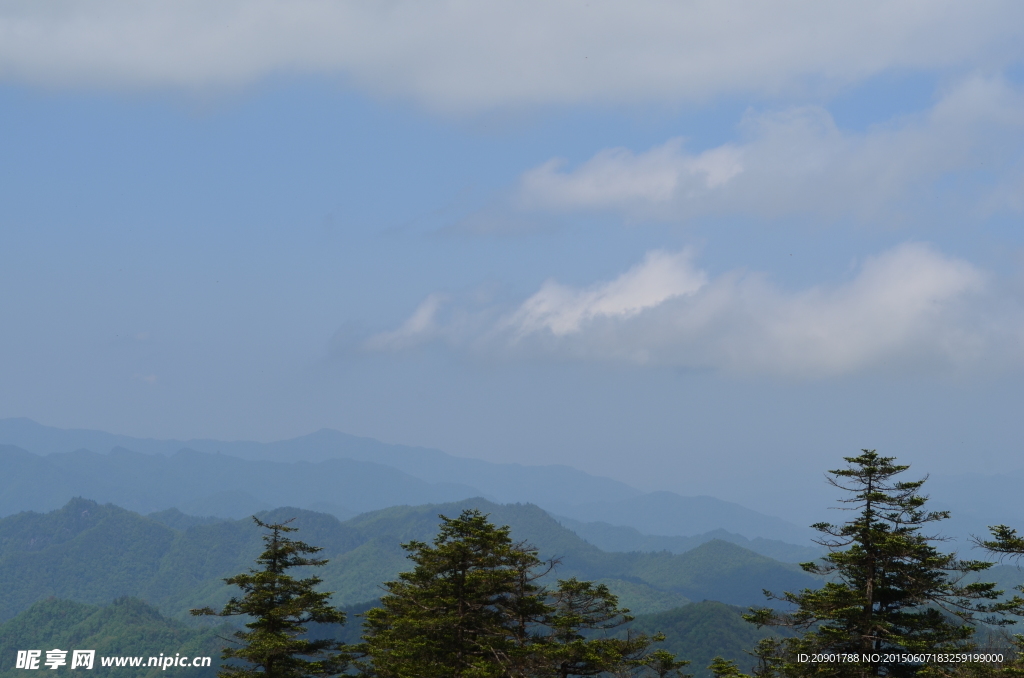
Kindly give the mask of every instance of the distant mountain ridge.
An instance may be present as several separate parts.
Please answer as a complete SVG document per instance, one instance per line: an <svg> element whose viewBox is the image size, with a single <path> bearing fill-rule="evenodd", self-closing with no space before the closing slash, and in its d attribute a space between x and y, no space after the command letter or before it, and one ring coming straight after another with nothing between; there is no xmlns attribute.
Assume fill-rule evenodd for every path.
<svg viewBox="0 0 1024 678"><path fill-rule="evenodd" d="M573 519L630 526L648 534L690 536L721 529L750 538L760 537L805 544L810 530L714 497L686 497L670 492L645 493L621 482L568 467L501 464L452 456L438 450L389 444L325 429L299 438L269 443L198 440L185 441L141 439L95 431L56 429L25 419L4 419L0 421L0 444L13 445L61 468L75 467L78 478L95 477L97 485L59 485L73 491L57 497L53 488L40 486L41 495L54 497L49 504L31 503L19 507L13 499L0 503L0 514L30 508L41 510L56 508L75 495L91 496L146 512L174 507L191 514L235 517L285 503L333 513L341 518L388 505L428 503L482 496L497 502L528 502ZM173 501L169 490L155 488L153 495L167 498L159 507L108 489L127 485L103 480L123 472L97 455L91 458L95 469L89 470L82 449L101 454L116 449L115 457L137 470L137 474L170 472L180 483L182 498ZM149 465L160 471L142 471L143 464L127 452L176 460L188 459L215 469L224 469L231 458L259 488L278 489L267 495L225 481L217 492L188 489L190 485L211 486L182 475L183 471L155 462ZM360 482L342 483L334 495L325 491L295 498L279 485L295 475L285 467L299 464L325 478L334 478L345 468ZM17 457L13 450L0 451L0 472ZM252 468L276 469L268 478L256 479ZM387 488L391 484L407 488L407 495Z"/></svg>
<svg viewBox="0 0 1024 678"><path fill-rule="evenodd" d="M657 491L627 499L595 501L574 505L557 502L543 504L553 512L576 520L634 527L649 535L674 536L690 536L720 529L750 537L761 537L797 543L807 543L812 530L798 527L781 519L756 512L734 503L707 496L682 496L668 491ZM686 531L679 530L681 519L686 521Z"/></svg>
<svg viewBox="0 0 1024 678"><path fill-rule="evenodd" d="M332 459L314 464L243 460L225 455L182 450L171 455L144 454L117 447L106 455L86 450L40 456L9 446L1 446L0 457L0 515L26 510L49 511L64 504L72 496L88 496L146 514L175 507L190 514L239 518L280 505L333 506L340 518L403 503L419 504L452 501L479 494L475 488L453 484L431 484L384 465L346 459Z"/></svg>
<svg viewBox="0 0 1024 678"><path fill-rule="evenodd" d="M801 546L759 537L751 539L719 529L693 536L646 535L631 527L613 525L603 522L585 522L555 515L555 519L584 539L605 551L640 552L668 551L674 553L684 553L704 543L717 539L729 542L780 561L798 563L810 561L820 557L824 551L822 547Z"/></svg>
<svg viewBox="0 0 1024 678"><path fill-rule="evenodd" d="M492 497L499 502L516 501L536 502L539 497L546 498L557 492L569 505L591 501L595 495L617 500L640 496L643 492L622 482L597 476L563 465L529 466L512 463L503 464L468 458L456 457L436 449L390 444L370 438L355 436L328 429L286 440L264 443L249 441L222 441L206 439L176 440L144 439L84 429L59 429L42 425L26 418L0 419L0 441L40 455L70 452L83 449L99 452L122 448L146 454L172 455L184 449L210 453L218 453L247 460L286 462L319 462L340 458L387 465L430 483L449 483L473 486L478 494Z"/></svg>

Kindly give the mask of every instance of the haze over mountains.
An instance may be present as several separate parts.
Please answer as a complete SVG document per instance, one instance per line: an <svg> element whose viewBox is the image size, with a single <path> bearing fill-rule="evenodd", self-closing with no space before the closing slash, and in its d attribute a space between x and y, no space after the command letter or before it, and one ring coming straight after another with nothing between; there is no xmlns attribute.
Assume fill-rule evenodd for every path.
<svg viewBox="0 0 1024 678"><path fill-rule="evenodd" d="M676 551L719 537L770 556L793 561L810 552L767 543L773 541L811 549L813 532L803 525L836 517L814 501L801 525L708 496L684 496L670 492L644 492L621 482L562 465L538 466L496 463L454 456L435 449L390 444L325 429L305 436L274 442L143 439L90 430L53 428L21 418L0 420L0 516L26 509L53 510L75 495L110 502L146 513L173 507L190 514L236 518L285 504L327 512L342 518L393 505L435 503L480 496L499 503L530 502L574 524L573 529L607 549ZM983 534L991 524L1024 525L1024 496L1017 491L1024 479L1020 473L997 476L974 474L931 477L925 487L934 508L951 510L953 518L942 525L942 533L962 539L971 534ZM637 529L639 537L620 533L614 537L599 524ZM645 537L696 537L698 541L649 539ZM921 478L928 470L914 467L910 473ZM838 465L840 460L829 460L822 470Z"/></svg>
<svg viewBox="0 0 1024 678"><path fill-rule="evenodd" d="M434 503L480 496L499 503L530 502L560 516L583 522L600 521L634 528L645 534L688 537L719 530L748 539L759 538L806 545L810 530L714 497L686 497L668 492L645 493L624 483L564 466L533 466L494 463L452 456L437 450L389 444L327 430L289 440L268 443L201 440L184 441L139 439L97 431L56 429L25 419L0 419L0 465L2 469L0 515L26 510L52 510L77 495L147 513L173 507L188 513L235 518L282 505L325 511L343 518L392 505Z"/></svg>

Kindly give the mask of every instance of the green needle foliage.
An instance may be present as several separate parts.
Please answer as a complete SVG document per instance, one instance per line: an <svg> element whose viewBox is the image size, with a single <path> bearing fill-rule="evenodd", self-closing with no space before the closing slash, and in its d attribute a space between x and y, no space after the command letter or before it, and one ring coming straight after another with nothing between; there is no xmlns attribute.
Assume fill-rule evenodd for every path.
<svg viewBox="0 0 1024 678"><path fill-rule="evenodd" d="M619 608L617 598L605 585L571 579L559 581L557 590L551 596L554 605L544 620L550 632L538 648L544 664L551 667L553 675L565 678L572 676L593 676L634 668L650 667L653 671L664 670L666 675L689 662L674 663L676 657L665 651L648 657L647 651L651 644L664 639L661 635L628 634L626 638L593 637L595 633L614 629L633 620L628 609Z"/></svg>
<svg viewBox="0 0 1024 678"><path fill-rule="evenodd" d="M727 660L719 656L717 656L708 667L715 678L750 678L742 673L738 667L736 661Z"/></svg>
<svg viewBox="0 0 1024 678"><path fill-rule="evenodd" d="M998 525L989 527L993 540L986 540L974 539L975 543L992 553L1018 559L1024 555L1024 538L1019 535L1016 530L1004 525Z"/></svg>
<svg viewBox="0 0 1024 678"><path fill-rule="evenodd" d="M829 578L823 588L768 596L792 605L796 610L788 614L766 608L753 610L747 619L759 625L791 626L804 631L799 638L764 641L757 651L764 673L787 675L911 675L922 670L919 665L881 661L818 665L796 662L797 653L842 653L873 654L965 651L972 647L971 640L977 621L998 624L1012 623L994 614L1014 610L1015 602L1004 604L995 602L1002 592L989 583L967 583L970 575L986 570L994 563L958 559L955 553L942 554L931 543L939 538L922 532L925 527L949 517L948 512L926 511L926 497L919 492L924 480L908 482L894 479L910 467L894 464L893 457L881 457L871 449L856 457L847 457L848 468L830 471L829 483L851 495L842 501L844 509L855 512L851 520L840 524L820 523L812 526L824 535L818 542L831 552L820 561L802 564L803 570ZM727 675L726 667L718 666L723 675Z"/></svg>
<svg viewBox="0 0 1024 678"><path fill-rule="evenodd" d="M643 661L643 666L652 674L658 678L693 678L688 674L684 673L683 670L691 662L684 660L678 660L675 655L668 651L663 649L652 651Z"/></svg>
<svg viewBox="0 0 1024 678"><path fill-rule="evenodd" d="M496 528L478 510L466 510L456 520L441 516L442 524L431 546L416 540L402 545L415 565L413 571L401 573L396 581L387 582L380 606L366 613L366 652L372 659L372 667L364 664L364 671L385 678L488 678L505 676L508 667L525 665L532 638L532 620L545 609L537 572L543 565L534 549L512 543L508 527Z"/></svg>
<svg viewBox="0 0 1024 678"><path fill-rule="evenodd" d="M384 585L386 592L379 607L366 612L362 674L382 678L517 678L610 675L635 675L640 672L662 676L677 676L683 664L668 652L647 653L656 636L631 635L624 639L599 635L632 619L605 586L571 579L559 581L557 591L549 591L539 582L557 563L540 560L534 547L512 541L508 527L495 527L482 512L472 508L453 520L442 515L440 531L431 544L415 541L403 545L416 567Z"/></svg>
<svg viewBox="0 0 1024 678"><path fill-rule="evenodd" d="M257 526L270 531L263 538L267 549L255 560L260 567L224 580L227 584L239 587L245 594L240 598L232 598L219 613L208 608L190 610L193 615L208 615L224 617L246 615L253 620L245 624L249 631L238 631L234 634L238 647L228 647L223 652L223 659L241 659L247 665L225 664L218 675L224 678L300 678L337 675L346 669L348 656L344 647L336 641L328 639L314 640L303 638L309 624L344 624L345 614L329 605L330 592L319 592L314 589L321 581L317 576L297 580L286 572L293 567L324 566L328 560L306 557L322 550L285 536L297 529L284 523L267 524L254 517Z"/></svg>

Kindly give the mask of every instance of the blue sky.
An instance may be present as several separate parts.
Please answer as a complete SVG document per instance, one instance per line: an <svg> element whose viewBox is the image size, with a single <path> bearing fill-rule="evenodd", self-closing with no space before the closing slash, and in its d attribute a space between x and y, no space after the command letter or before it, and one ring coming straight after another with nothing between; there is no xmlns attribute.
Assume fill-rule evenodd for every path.
<svg viewBox="0 0 1024 678"><path fill-rule="evenodd" d="M649 488L713 494L777 514L794 515L799 489L844 455L869 446L940 474L1021 467L1024 337L1024 39L1018 3L779 3L772 8L732 2L351 2L103 2L0 2L0 416L28 416L47 424L157 437L284 438L324 427L491 460L569 464Z"/></svg>

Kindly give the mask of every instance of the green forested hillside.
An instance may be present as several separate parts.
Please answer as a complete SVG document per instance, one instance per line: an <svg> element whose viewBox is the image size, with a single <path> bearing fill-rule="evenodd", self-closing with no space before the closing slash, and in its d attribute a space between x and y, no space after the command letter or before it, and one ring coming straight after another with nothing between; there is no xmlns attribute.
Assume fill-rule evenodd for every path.
<svg viewBox="0 0 1024 678"><path fill-rule="evenodd" d="M391 537L365 556L367 563L383 563L385 559L379 548L411 539L428 540L436 531L437 514L456 515L464 508L478 507L490 514L492 523L510 525L514 539L525 539L539 548L542 556L560 558L557 577L576 577L604 581L623 598L623 603L638 612L651 612L678 606L686 600L710 599L738 605L760 604L764 602L763 589L789 590L815 585L816 581L795 565L781 563L730 543L713 540L685 553L608 553L584 541L535 505L497 505L478 499L442 505L390 508L365 514L348 521L345 525L380 536ZM404 568L403 552L396 548L387 554L394 564L391 578ZM363 555L353 553L345 560L344 567L363 566ZM342 569L341 560L327 567Z"/></svg>
<svg viewBox="0 0 1024 678"><path fill-rule="evenodd" d="M753 649L759 640L773 634L772 630L758 628L742 619L741 615L746 609L712 601L705 601L658 613L638 616L630 626L633 630L649 633L663 632L667 639L659 646L692 662L687 671L700 678L711 676L707 668L713 658L718 656L737 661L741 670L749 674L755 663L748 651Z"/></svg>
<svg viewBox="0 0 1024 678"><path fill-rule="evenodd" d="M195 628L161 616L155 609L138 599L122 598L104 607L57 599L49 599L38 602L0 626L0 678L11 678L24 675L24 670L15 669L17 650L42 650L44 659L46 650L57 648L68 651L66 671L70 666L71 650L96 650L96 658L89 674L97 677L130 675L134 678L151 678L162 675L185 675L196 678L213 678L220 663L221 636L227 635L224 628ZM101 666L100 656L156 656L161 655L206 656L212 657L211 668L122 668Z"/></svg>
<svg viewBox="0 0 1024 678"><path fill-rule="evenodd" d="M400 542L430 538L437 528L438 514L455 515L471 505L491 514L492 522L511 525L513 537L535 544L543 557L561 560L555 576L601 580L621 596L623 604L639 613L665 610L692 600L712 599L741 606L763 602L761 589L790 590L814 584L815 580L791 564L783 564L725 542L712 541L686 553L606 553L583 541L534 505L498 505L479 499L450 504L391 508L365 514L343 523L329 515L285 507L261 515L267 521L294 519L304 541L322 547L330 563L320 571L326 589L334 591L336 604L349 605L377 598L380 583L393 578L408 566ZM182 531L115 506L78 499L49 514L21 513L0 520L0 620L7 620L38 601L52 596L101 605L123 596L137 596L174 617L184 617L190 607L222 605L230 592L221 579L249 568L261 548L260 533L249 520L194 524Z"/></svg>

